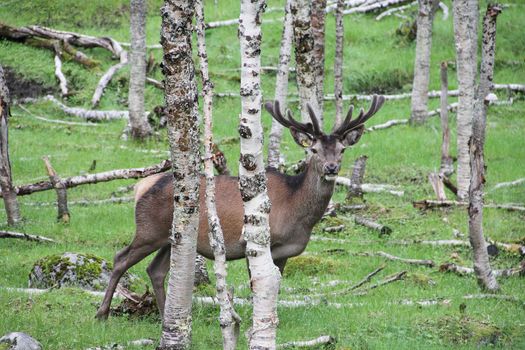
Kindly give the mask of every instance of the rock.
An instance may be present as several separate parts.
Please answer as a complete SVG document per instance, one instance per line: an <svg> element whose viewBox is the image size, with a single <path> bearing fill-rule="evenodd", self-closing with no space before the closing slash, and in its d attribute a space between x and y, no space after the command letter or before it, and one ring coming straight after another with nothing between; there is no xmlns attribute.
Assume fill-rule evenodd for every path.
<svg viewBox="0 0 525 350"><path fill-rule="evenodd" d="M6 344L9 346L6 350L42 350L42 347L40 343L26 333L18 332L13 332L7 334L0 339L0 349L4 349L1 344Z"/></svg>
<svg viewBox="0 0 525 350"><path fill-rule="evenodd" d="M52 255L41 258L34 265L29 275L29 288L59 288L65 286L72 286L94 291L101 291L106 288L110 278L112 270L112 264L103 259L91 254L69 253L65 253L61 255ZM121 280L121 284L128 288L135 278L129 274L125 274Z"/></svg>

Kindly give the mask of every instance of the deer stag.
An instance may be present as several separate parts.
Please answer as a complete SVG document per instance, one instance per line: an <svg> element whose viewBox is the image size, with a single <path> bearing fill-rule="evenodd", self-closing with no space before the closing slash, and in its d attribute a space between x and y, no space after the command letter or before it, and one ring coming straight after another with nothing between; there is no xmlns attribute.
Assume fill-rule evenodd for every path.
<svg viewBox="0 0 525 350"><path fill-rule="evenodd" d="M301 254L309 241L312 229L324 214L334 190L335 180L340 169L342 154L346 148L357 143L364 131L364 123L380 109L384 102L384 97L374 96L369 111L365 113L362 108L357 119L352 119L353 106L351 106L345 120L328 135L322 132L312 107L307 106L312 123L300 123L293 118L288 109L285 118L281 112L278 101L265 103L266 110L281 124L289 129L296 143L300 146L309 150L310 155L305 172L295 176L288 176L269 168L267 172L268 194L272 204L270 215L271 252L275 265L283 272L287 259ZM107 318L112 297L121 276L131 267L153 252L159 250L146 270L151 279L159 309L162 316L165 300L164 280L169 269L170 253L170 245L168 241L173 215L173 175L169 172L151 176L138 183L135 190L135 212L136 234L131 244L117 253L114 259L114 269L107 288L103 302L97 312L97 318L103 319ZM233 260L245 257L245 242L241 237L243 225L243 204L238 186L238 178L229 176L216 176L216 200L218 213L223 230L227 260ZM205 181L202 177L200 191L200 216L197 251L207 258L213 259L213 252L208 240L208 224L205 203Z"/></svg>

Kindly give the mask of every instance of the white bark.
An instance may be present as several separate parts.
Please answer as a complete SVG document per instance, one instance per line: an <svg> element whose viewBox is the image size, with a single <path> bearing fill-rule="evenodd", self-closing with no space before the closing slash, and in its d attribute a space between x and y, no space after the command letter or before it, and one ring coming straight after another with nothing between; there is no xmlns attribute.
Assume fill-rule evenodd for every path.
<svg viewBox="0 0 525 350"><path fill-rule="evenodd" d="M316 64L314 54L314 40L311 25L311 1L307 0L291 0L291 7L293 25L296 65L296 74L300 100L301 110L301 119L303 123L310 122L310 118L306 106L308 102L311 105L319 120L321 129L323 125L323 118L317 100Z"/></svg>
<svg viewBox="0 0 525 350"><path fill-rule="evenodd" d="M54 59L55 65L55 75L57 78L59 82L59 86L61 91L61 95L63 96L67 96L68 94L67 81L62 71L62 63L59 52L56 52L55 55Z"/></svg>
<svg viewBox="0 0 525 350"><path fill-rule="evenodd" d="M44 99L52 102L66 114L93 121L99 121L117 119L127 119L129 115L128 111L108 110L87 110L83 108L77 107L71 107L67 106L61 102L51 95L47 95Z"/></svg>
<svg viewBox="0 0 525 350"><path fill-rule="evenodd" d="M273 264L270 248L269 215L271 204L268 197L262 149L263 131L261 123L260 58L261 38L261 17L264 4L264 0L241 0L241 7L239 25L239 32L241 55L241 86L240 90L242 109L239 128L241 152L239 170L239 185L244 206L244 218L243 237L246 241L246 255L248 259L253 293L253 323L249 335L249 349L275 349L278 319L277 314L277 300L281 276L277 267Z"/></svg>
<svg viewBox="0 0 525 350"><path fill-rule="evenodd" d="M374 19L379 20L380 20L383 18L391 15L398 12L404 12L404 10L411 7L415 5L417 5L418 1L417 0L408 4L401 6L393 8L386 10L379 15Z"/></svg>
<svg viewBox="0 0 525 350"><path fill-rule="evenodd" d="M453 160L450 154L450 132L448 118L448 108L447 110L448 102L448 83L447 62L443 61L440 66L441 93L440 102L440 113L442 133L441 160L440 170L440 174L447 176L449 176L453 173L454 169Z"/></svg>
<svg viewBox="0 0 525 350"><path fill-rule="evenodd" d="M315 74L317 103L318 105L320 114L323 114L324 97L323 93L324 89L324 79L325 49L325 26L326 12L325 12L327 0L312 0L311 15L311 25L314 42L313 52L315 65Z"/></svg>
<svg viewBox="0 0 525 350"><path fill-rule="evenodd" d="M335 18L336 24L336 36L334 66L334 91L336 110L335 120L334 125L340 125L343 119L343 101L342 97L343 93L343 72L344 40L344 22L343 18L344 0L338 0Z"/></svg>
<svg viewBox="0 0 525 350"><path fill-rule="evenodd" d="M52 239L42 236L34 235L23 233L8 231L0 231L0 238L10 238L23 239L31 241L46 242L55 243L56 241Z"/></svg>
<svg viewBox="0 0 525 350"><path fill-rule="evenodd" d="M470 180L470 164L468 144L471 134L474 109L476 75L477 69L478 8L478 0L454 0L453 5L454 28L455 36L455 43L457 55L456 59L457 63L456 67L459 92L457 118L457 177L458 199L462 201L467 199Z"/></svg>
<svg viewBox="0 0 525 350"><path fill-rule="evenodd" d="M433 19L439 0L419 0L419 6L417 20L417 28L416 49L414 69L414 76L412 89L411 110L411 115L410 119L412 124L420 124L426 121L428 110L428 90L430 74L430 60L432 41L432 31Z"/></svg>
<svg viewBox="0 0 525 350"><path fill-rule="evenodd" d="M92 98L92 107L96 107L99 103L105 89L113 77L116 72L128 64L127 51L121 50L119 58L120 62L118 64L111 66L101 78L98 83Z"/></svg>
<svg viewBox="0 0 525 350"><path fill-rule="evenodd" d="M292 16L290 10L290 5L292 0L287 0L285 11L284 23L281 41L278 70L276 76L276 83L274 99L279 102L282 109L286 110L287 103L288 79L290 70L289 65L291 57L292 37L293 33L292 22ZM279 168L280 150L280 145L282 137L283 127L279 122L272 118L272 125L269 137L268 156L268 166L276 168Z"/></svg>
<svg viewBox="0 0 525 350"><path fill-rule="evenodd" d="M146 73L146 19L147 5L146 0L130 0L130 21L131 41L130 64L130 74L128 99L129 103L129 117L132 137L140 140L150 135L152 131L145 113L144 102L144 97Z"/></svg>
<svg viewBox="0 0 525 350"><path fill-rule="evenodd" d="M469 142L470 164L471 172L469 192L469 239L473 249L474 268L480 287L490 291L497 291L499 287L491 268L483 234L483 197L485 177L484 162L484 150L487 108L488 103L484 98L490 93L492 86L495 52L496 26L496 19L501 10L500 5L489 5L483 21L482 59L481 63L480 80L476 97L474 112L472 134Z"/></svg>
<svg viewBox="0 0 525 350"><path fill-rule="evenodd" d="M44 155L43 159L49 178L57 193L57 206L58 212L57 219L67 224L70 220L70 214L68 209L67 196L67 188L58 175L52 166L50 161L48 157Z"/></svg>
<svg viewBox="0 0 525 350"><path fill-rule="evenodd" d="M191 324L192 294L195 271L196 243L198 233L200 168L199 141L199 120L197 106L197 93L194 64L192 58L192 23L194 11L194 1L166 0L161 10L162 21L161 32L161 43L163 47L163 73L165 77L165 109L168 121L168 136L172 158L174 182L174 210L170 241L172 242L170 269L161 340L159 349L188 349L191 343Z"/></svg>
<svg viewBox="0 0 525 350"><path fill-rule="evenodd" d="M365 13L388 7L394 5L406 3L407 2L411 0L385 0L383 1L377 2L373 2L370 4L366 3L361 6L354 7L344 11L343 14L345 15L355 13Z"/></svg>
<svg viewBox="0 0 525 350"><path fill-rule="evenodd" d="M2 67L0 65L0 187L2 191L4 200L4 204L7 217L8 225L16 225L21 221L21 217L17 198L17 194L12 182L11 164L9 157L8 126L8 118L10 114L10 98Z"/></svg>
<svg viewBox="0 0 525 350"><path fill-rule="evenodd" d="M198 52L203 89L204 103L203 109L204 123L204 149L205 153L204 164L204 169L206 180L206 206L209 229L208 233L210 244L213 250L214 258L214 269L216 280L217 297L220 305L220 314L219 318L223 341L223 350L235 350L238 338L240 318L235 311L231 302L226 281L227 273L226 259L224 238L216 207L215 198L215 184L213 156L212 113L212 105L213 85L210 79L208 71L208 63L205 38L205 24L203 0L196 0L195 13L196 11L196 25Z"/></svg>

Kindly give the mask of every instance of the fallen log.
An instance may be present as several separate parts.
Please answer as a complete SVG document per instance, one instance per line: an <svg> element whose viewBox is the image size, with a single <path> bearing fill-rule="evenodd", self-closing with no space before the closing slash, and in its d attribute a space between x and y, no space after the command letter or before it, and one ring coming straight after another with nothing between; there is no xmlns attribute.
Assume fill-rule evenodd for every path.
<svg viewBox="0 0 525 350"><path fill-rule="evenodd" d="M346 205L337 204L336 206L336 210L343 212L343 213L346 212L357 210L361 210L366 208L367 207L366 204L362 204Z"/></svg>
<svg viewBox="0 0 525 350"><path fill-rule="evenodd" d="M457 246L470 247L470 242L463 240L452 239L450 240L424 240L402 241L389 241L389 243L394 244L409 245L416 244L420 244L438 246ZM521 255L525 255L525 246L518 244L490 241L491 242L486 242L486 246L493 245L499 248L507 251L513 253L517 253Z"/></svg>
<svg viewBox="0 0 525 350"><path fill-rule="evenodd" d="M56 51L56 53L54 58L55 68L55 75L59 82L59 86L61 91L61 95L66 97L69 93L67 85L67 81L62 71L62 62L60 57L61 55L60 50L57 46Z"/></svg>
<svg viewBox="0 0 525 350"><path fill-rule="evenodd" d="M96 107L99 103L105 89L113 77L116 72L128 64L128 56L126 51L120 48L119 63L110 67L107 71L101 78L98 83L92 98L92 108ZM118 43L116 42L113 44L118 45Z"/></svg>
<svg viewBox="0 0 525 350"><path fill-rule="evenodd" d="M140 339L136 340L133 340L125 343L125 345L114 343L102 346L98 346L86 348L86 350L115 350L124 349L127 347L135 347L139 346L144 347L148 346L149 347L155 344L155 342L151 339Z"/></svg>
<svg viewBox="0 0 525 350"><path fill-rule="evenodd" d="M340 232L344 230L345 229L345 225L339 225L337 226L326 227L322 229L324 230L322 231L330 233L336 232Z"/></svg>
<svg viewBox="0 0 525 350"><path fill-rule="evenodd" d="M374 230L379 231L380 236L386 235L390 235L392 231L390 227L383 225L368 219L362 217L356 216L354 218L356 224L357 224L370 228Z"/></svg>
<svg viewBox="0 0 525 350"><path fill-rule="evenodd" d="M389 6L403 4L408 2L412 0L383 0L385 1L376 2L369 5L365 4L361 6L356 7L343 11L344 16L345 15L355 13L365 13L389 7Z"/></svg>
<svg viewBox="0 0 525 350"><path fill-rule="evenodd" d="M444 263L439 268L440 272L451 272L455 273L459 275L465 275L474 274L474 269L469 267L460 266L453 263ZM520 266L516 268L512 268L499 270L493 270L492 273L497 277L506 277L517 276L525 276L525 262L522 262Z"/></svg>
<svg viewBox="0 0 525 350"><path fill-rule="evenodd" d="M19 108L23 110L32 117L38 120L50 123L66 125L71 126L99 126L99 124L88 122L87 123L81 122L72 122L54 119L45 118L45 117L38 116L34 114L22 105L18 105Z"/></svg>
<svg viewBox="0 0 525 350"><path fill-rule="evenodd" d="M521 178L510 182L505 182L496 184L492 189L491 191L506 187L516 186L521 184L524 183L525 183L525 178Z"/></svg>
<svg viewBox="0 0 525 350"><path fill-rule="evenodd" d="M429 267L431 267L435 266L435 265L434 261L430 260L411 259L407 258L403 258L392 255L382 251L378 251L378 252L372 254L383 257L389 260L403 262L408 264L421 265Z"/></svg>
<svg viewBox="0 0 525 350"><path fill-rule="evenodd" d="M399 187L387 184L369 184L365 183L360 186L362 191L365 193L380 193L385 192L397 196L403 196L405 191L395 190ZM338 185L350 187L352 184L352 180L345 177L338 176L336 179L336 184Z"/></svg>
<svg viewBox="0 0 525 350"><path fill-rule="evenodd" d="M31 241L44 242L56 243L56 241L52 239L42 236L26 234L27 233L23 233L8 231L0 231L0 238L8 238L23 239Z"/></svg>
<svg viewBox="0 0 525 350"><path fill-rule="evenodd" d="M385 17L392 15L393 13L402 12L408 8L417 5L417 1L416 1L411 2L411 3L397 7L385 10L385 11L378 15L375 19L378 21Z"/></svg>
<svg viewBox="0 0 525 350"><path fill-rule="evenodd" d="M142 168L122 169L93 174L89 174L70 177L62 180L62 181L66 188L70 188L86 184L94 184L100 182L105 182L119 179L142 178L171 169L171 160L165 160L158 164ZM28 195L37 192L49 190L54 188L51 181L42 181L38 183L18 186L14 187L17 195Z"/></svg>
<svg viewBox="0 0 525 350"><path fill-rule="evenodd" d="M129 111L106 110L88 110L83 108L75 107L69 107L64 104L51 95L47 95L42 99L49 101L53 103L58 107L65 113L69 115L75 116L90 121L100 121L118 119L129 119ZM36 100L30 100L26 99L21 102L31 102Z"/></svg>
<svg viewBox="0 0 525 350"><path fill-rule="evenodd" d="M335 344L336 340L332 336L324 335L326 336L321 336L315 339L304 341L292 341L281 344L277 344L277 349L298 348L311 347L315 347Z"/></svg>
<svg viewBox="0 0 525 350"><path fill-rule="evenodd" d="M421 200L419 201L414 201L413 204L414 208L423 210L439 208L460 207L468 207L468 202L463 202L448 200L438 201L440 200ZM488 208L503 209L511 211L516 211L525 212L525 207L512 204L484 204L483 207Z"/></svg>
<svg viewBox="0 0 525 350"><path fill-rule="evenodd" d="M132 202L135 200L134 197L113 197L111 198L95 200L81 199L82 200L69 201L67 205L73 206L71 205L85 206L94 205L115 204L119 204ZM23 205L30 206L42 207L49 206L53 206L57 204L54 202L24 202Z"/></svg>

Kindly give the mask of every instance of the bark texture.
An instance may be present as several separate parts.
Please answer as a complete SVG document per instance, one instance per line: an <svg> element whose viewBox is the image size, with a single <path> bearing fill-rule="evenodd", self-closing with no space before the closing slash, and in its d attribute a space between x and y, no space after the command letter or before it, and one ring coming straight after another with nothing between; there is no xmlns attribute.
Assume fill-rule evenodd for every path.
<svg viewBox="0 0 525 350"><path fill-rule="evenodd" d="M454 172L453 158L450 155L450 132L448 118L448 83L447 62L443 61L440 66L441 93L440 100L440 113L442 133L441 160L440 171L440 175L449 176Z"/></svg>
<svg viewBox="0 0 525 350"><path fill-rule="evenodd" d="M277 267L273 264L270 248L269 215L271 205L267 192L267 183L263 160L263 131L261 123L260 57L261 53L261 21L262 11L265 4L264 0L242 0L239 24L239 32L241 55L241 86L240 91L242 108L239 127L241 155L239 169L239 185L242 199L244 203L244 217L243 238L247 241L246 254L249 264L253 297L253 323L249 335L249 349L275 349L276 343L276 333L278 321L277 312L277 300L281 276Z"/></svg>
<svg viewBox="0 0 525 350"><path fill-rule="evenodd" d="M168 120L168 137L170 145L174 180L174 214L170 240L172 244L171 253L170 271L160 347L160 349L188 349L191 343L191 326L192 292L194 277L199 210L199 168L200 163L199 146L199 120L197 108L197 93L194 64L192 58L192 24L195 1L173 0L166 0L161 10L162 23L161 30L161 43L163 47L163 72L165 79L165 110Z"/></svg>
<svg viewBox="0 0 525 350"><path fill-rule="evenodd" d="M8 119L10 112L10 98L2 67L0 65L0 185L3 195L5 208L7 216L8 225L12 226L17 224L21 221L21 217L18 202L16 197L17 195L12 182L11 166L9 157L8 128Z"/></svg>
<svg viewBox="0 0 525 350"><path fill-rule="evenodd" d="M67 196L67 189L65 185L60 178L52 166L50 161L48 157L44 155L43 159L48 175L52 184L56 190L57 194L57 209L58 211L57 220L67 224L70 220L70 214L68 209Z"/></svg>
<svg viewBox="0 0 525 350"><path fill-rule="evenodd" d="M212 107L213 85L210 79L208 69L208 62L205 37L205 24L203 0L196 0L195 4L196 18L196 27L198 48L198 52L203 89L203 94L204 104L203 108L204 124L204 149L205 153L204 166L206 181L206 206L209 229L208 235L214 256L214 270L216 278L217 299L220 305L220 312L219 319L223 340L223 349L228 350L235 350L239 333L239 328L240 318L234 310L232 301L229 295L226 280L227 272L225 246L223 233L217 211L215 199L215 183L213 157L213 147L214 149L212 130Z"/></svg>
<svg viewBox="0 0 525 350"><path fill-rule="evenodd" d="M315 70L316 92L319 111L323 111L324 99L324 75L325 53L325 24L327 0L312 0L311 19L312 34L314 39L314 49L313 54L316 65Z"/></svg>
<svg viewBox="0 0 525 350"><path fill-rule="evenodd" d="M334 70L334 93L336 109L335 121L334 125L340 125L343 117L343 101L342 97L343 93L343 66L344 44L344 22L343 18L344 0L337 0L337 5L335 18L336 24L336 40L335 47Z"/></svg>
<svg viewBox="0 0 525 350"><path fill-rule="evenodd" d="M292 22L292 15L290 9L291 2L295 0L288 0L285 9L284 23L281 41L278 70L276 76L276 83L274 100L278 101L284 110L286 110L287 103L286 103L288 87L289 65L291 57L292 37L293 33ZM280 145L282 137L283 127L279 122L272 118L272 125L269 137L268 156L268 166L278 169L280 158Z"/></svg>
<svg viewBox="0 0 525 350"><path fill-rule="evenodd" d="M499 287L491 268L483 234L483 194L485 178L484 161L484 148L487 108L488 102L484 99L492 90L493 75L495 52L496 26L496 19L502 9L497 5L489 5L483 21L482 55L479 86L477 91L475 104L472 133L469 143L470 162L471 172L469 192L469 239L473 249L474 268L480 287L490 291L497 291Z"/></svg>
<svg viewBox="0 0 525 350"><path fill-rule="evenodd" d="M306 106L309 102L318 118L321 129L323 125L323 117L317 101L317 90L316 71L317 63L315 62L314 47L315 42L311 25L311 1L307 0L292 0L291 4L292 22L293 24L296 66L296 75L301 107L301 119L303 123L311 122Z"/></svg>
<svg viewBox="0 0 525 350"><path fill-rule="evenodd" d="M410 120L412 124L420 124L426 121L428 113L428 91L430 72L430 59L432 40L432 29L434 14L440 0L419 0L419 8L417 20L416 54L414 68L414 77L412 89L411 112L411 116Z"/></svg>
<svg viewBox="0 0 525 350"><path fill-rule="evenodd" d="M352 200L352 198L357 197L362 198L363 192L361 185L363 181L366 168L366 162L368 158L366 155L362 155L355 160L351 178L351 183L348 189L346 200Z"/></svg>
<svg viewBox="0 0 525 350"><path fill-rule="evenodd" d="M468 143L471 135L474 108L476 76L477 68L478 8L478 0L454 0L453 5L455 42L457 57L456 56L457 66L456 64L459 95L458 101L457 120L457 172L458 198L461 202L467 199L470 180L470 164Z"/></svg>
<svg viewBox="0 0 525 350"><path fill-rule="evenodd" d="M130 71L129 92L128 96L129 104L129 118L132 138L141 140L150 135L152 131L145 113L144 98L147 60L146 62L146 17L147 7L146 0L130 0L130 26L131 36Z"/></svg>

